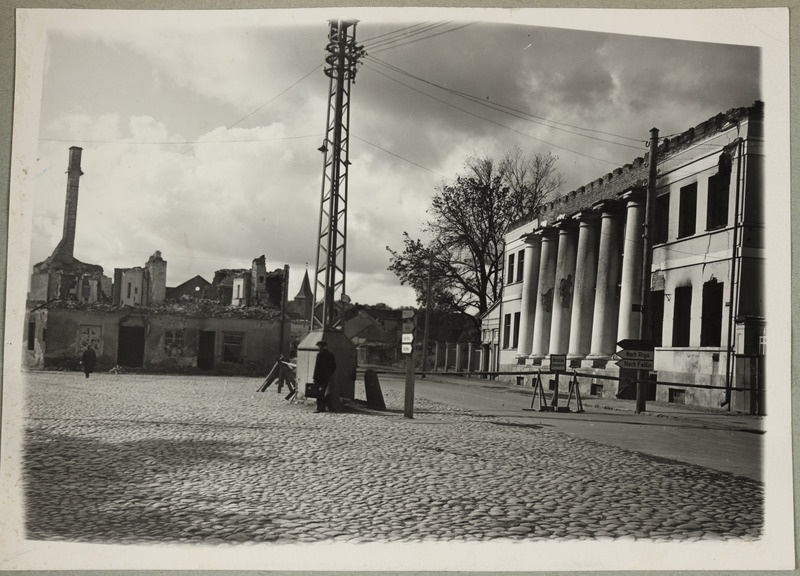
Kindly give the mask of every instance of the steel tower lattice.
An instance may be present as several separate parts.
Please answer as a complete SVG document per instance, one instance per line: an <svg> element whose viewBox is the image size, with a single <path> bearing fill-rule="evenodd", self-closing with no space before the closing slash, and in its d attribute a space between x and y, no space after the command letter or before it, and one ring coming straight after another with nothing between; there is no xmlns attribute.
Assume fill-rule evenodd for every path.
<svg viewBox="0 0 800 576"><path fill-rule="evenodd" d="M357 20L329 20L329 32L324 72L330 79L325 141L319 149L324 155L315 285L314 292L315 307L312 311L312 324L314 328L335 328L339 323L334 303L345 298L346 242L349 151L350 92L356 73L357 64L365 52L363 46L356 45L356 30ZM319 290L322 291L322 316L316 314L317 305L320 301Z"/></svg>

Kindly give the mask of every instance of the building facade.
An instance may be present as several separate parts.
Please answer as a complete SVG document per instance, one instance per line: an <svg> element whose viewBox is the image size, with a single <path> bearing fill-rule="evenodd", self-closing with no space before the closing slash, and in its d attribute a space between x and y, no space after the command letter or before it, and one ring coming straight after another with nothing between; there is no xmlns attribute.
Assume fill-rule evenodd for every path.
<svg viewBox="0 0 800 576"><path fill-rule="evenodd" d="M757 101L752 107L729 110L659 144L654 227L652 234L652 267L648 272L651 322L645 327L656 349L652 377L659 381L649 389L649 399L717 407L724 404L742 411L754 411L758 396L735 388L763 389L760 371L765 350L763 208L763 104ZM641 339L644 218L649 154L545 205L537 220L515 223L506 237L503 297L494 318L487 318L487 325L494 322L500 329L499 370L548 369L550 356L566 354L570 369L580 372L584 394L622 395L626 378L636 378L636 371L616 367L617 341Z"/></svg>

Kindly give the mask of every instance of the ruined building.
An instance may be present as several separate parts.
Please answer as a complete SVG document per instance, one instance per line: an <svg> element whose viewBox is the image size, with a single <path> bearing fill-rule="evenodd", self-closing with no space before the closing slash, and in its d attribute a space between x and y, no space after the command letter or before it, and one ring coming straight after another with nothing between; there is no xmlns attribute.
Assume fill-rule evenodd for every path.
<svg viewBox="0 0 800 576"><path fill-rule="evenodd" d="M32 268L24 335L27 342L24 365L30 368L56 368L77 369L82 352L90 346L96 351L98 370L103 371L119 365L127 369L164 372L213 371L217 373L266 374L277 355L288 350L290 329L284 313L284 289L289 267L267 273L265 256L254 259L251 269L217 272L212 286L199 275L171 290L168 300L166 284L167 263L157 250L142 267L115 268L114 281L104 276L102 267L80 262L73 256L77 218L81 148L71 147L63 237L50 258Z"/></svg>
<svg viewBox="0 0 800 576"><path fill-rule="evenodd" d="M28 301L40 303L59 300L89 302L104 302L111 298L111 279L103 275L103 268L98 265L83 263L74 257L75 236L77 221L79 181L83 173L81 169L81 158L82 148L74 146L69 149L69 159L65 209L62 238L49 258L33 266Z"/></svg>

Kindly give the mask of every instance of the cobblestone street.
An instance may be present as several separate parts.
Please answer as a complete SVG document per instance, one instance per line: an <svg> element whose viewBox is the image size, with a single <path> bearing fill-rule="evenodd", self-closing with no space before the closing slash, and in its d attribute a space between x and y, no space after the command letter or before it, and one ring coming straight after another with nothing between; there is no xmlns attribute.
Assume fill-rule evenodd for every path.
<svg viewBox="0 0 800 576"><path fill-rule="evenodd" d="M402 418L403 397L384 390L388 413L315 414L313 402L288 404L274 386L259 394L260 379L96 374L87 380L79 373L40 372L25 375L27 395L23 468L27 538L36 540L107 543L183 542L213 544L320 541L387 542L514 539L518 540L619 538L660 540L755 539L761 535L763 522L763 485L753 480L607 446L531 425L517 424L417 399L413 421ZM363 399L363 382L355 387Z"/></svg>

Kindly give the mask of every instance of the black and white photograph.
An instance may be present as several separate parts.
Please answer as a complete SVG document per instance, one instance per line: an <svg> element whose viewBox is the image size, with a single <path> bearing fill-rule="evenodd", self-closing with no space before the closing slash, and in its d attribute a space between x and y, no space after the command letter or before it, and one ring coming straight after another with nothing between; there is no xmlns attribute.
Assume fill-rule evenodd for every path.
<svg viewBox="0 0 800 576"><path fill-rule="evenodd" d="M345 571L784 570L795 568L794 489L792 462L789 92L788 8L676 10L337 7L292 9L124 10L25 8L15 10L15 51L0 458L0 570L337 570Z"/></svg>

